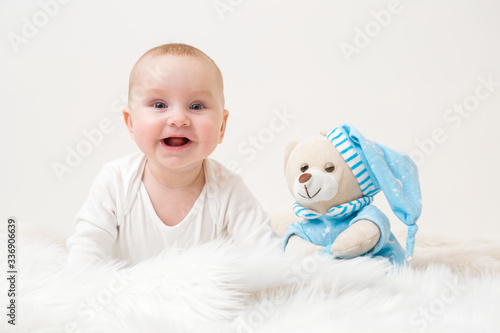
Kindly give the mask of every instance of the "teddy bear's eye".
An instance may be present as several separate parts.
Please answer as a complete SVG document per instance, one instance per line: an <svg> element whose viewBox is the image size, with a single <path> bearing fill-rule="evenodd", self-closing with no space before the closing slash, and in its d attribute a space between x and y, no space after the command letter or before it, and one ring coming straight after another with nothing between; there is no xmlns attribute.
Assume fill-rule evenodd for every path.
<svg viewBox="0 0 500 333"><path fill-rule="evenodd" d="M304 172L308 170L309 166L307 163L303 163L305 164L302 164L300 168L301 172Z"/></svg>
<svg viewBox="0 0 500 333"><path fill-rule="evenodd" d="M330 162L329 162L325 164L324 167L325 171L329 172L333 172L335 168L334 164Z"/></svg>

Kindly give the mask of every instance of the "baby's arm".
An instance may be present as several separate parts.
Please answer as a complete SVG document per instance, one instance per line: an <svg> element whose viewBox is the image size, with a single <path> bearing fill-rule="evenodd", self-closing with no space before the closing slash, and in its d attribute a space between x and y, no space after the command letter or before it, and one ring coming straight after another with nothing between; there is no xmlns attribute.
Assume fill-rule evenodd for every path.
<svg viewBox="0 0 500 333"><path fill-rule="evenodd" d="M111 167L107 166L98 174L91 188L88 198L76 217L76 227L74 235L69 238L67 242L67 246L69 251L68 258L68 268L75 269L90 264L107 260L111 253L112 247L117 237L116 196L116 191L115 176Z"/></svg>
<svg viewBox="0 0 500 333"><path fill-rule="evenodd" d="M75 234L67 240L67 246L69 251L68 258L68 268L78 268L86 265L104 261L109 257L115 237L106 231L87 221L79 221L76 227Z"/></svg>
<svg viewBox="0 0 500 333"><path fill-rule="evenodd" d="M243 181L241 177L233 177L227 187L230 190L222 198L221 206L225 211L225 221L229 235L235 240L245 245L250 244L253 246L257 244L272 248L279 252L281 244L281 239L271 226L271 218L263 209L259 202L253 195Z"/></svg>

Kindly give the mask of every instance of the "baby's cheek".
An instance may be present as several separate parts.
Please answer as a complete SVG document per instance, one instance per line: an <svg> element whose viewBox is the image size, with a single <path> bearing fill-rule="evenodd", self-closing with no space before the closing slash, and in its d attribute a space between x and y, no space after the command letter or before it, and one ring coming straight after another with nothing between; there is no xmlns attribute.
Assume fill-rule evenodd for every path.
<svg viewBox="0 0 500 333"><path fill-rule="evenodd" d="M220 134L221 130L221 123L217 122L216 122L212 120L212 121L205 123L199 127L200 132L208 139L211 139L218 138Z"/></svg>

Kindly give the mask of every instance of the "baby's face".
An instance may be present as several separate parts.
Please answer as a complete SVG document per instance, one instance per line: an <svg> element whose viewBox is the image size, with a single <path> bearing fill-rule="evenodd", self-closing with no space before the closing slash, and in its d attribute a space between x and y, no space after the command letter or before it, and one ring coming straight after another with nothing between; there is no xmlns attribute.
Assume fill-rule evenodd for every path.
<svg viewBox="0 0 500 333"><path fill-rule="evenodd" d="M129 107L124 109L124 118L132 138L147 157L149 162L166 171L180 171L199 166L205 158L211 154L222 140L224 135L228 113L224 108L224 99L222 89L222 81L214 66L206 59L189 56L163 55L143 59L136 69L132 79L129 94Z"/></svg>

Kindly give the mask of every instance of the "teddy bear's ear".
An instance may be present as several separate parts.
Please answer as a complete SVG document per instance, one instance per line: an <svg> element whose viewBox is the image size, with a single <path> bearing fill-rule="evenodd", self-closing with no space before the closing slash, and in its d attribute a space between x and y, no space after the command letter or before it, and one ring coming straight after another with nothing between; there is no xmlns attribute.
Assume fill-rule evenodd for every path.
<svg viewBox="0 0 500 333"><path fill-rule="evenodd" d="M286 169L289 157L292 151L296 146L298 142L296 141L290 141L285 149L284 160L284 170L286 173Z"/></svg>

